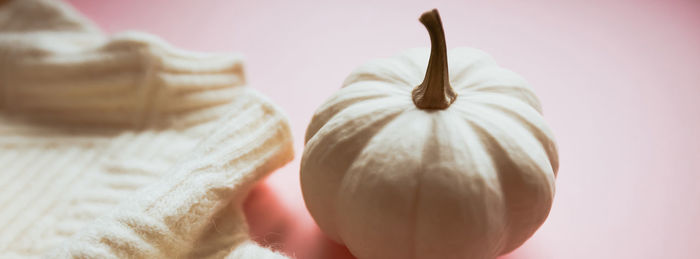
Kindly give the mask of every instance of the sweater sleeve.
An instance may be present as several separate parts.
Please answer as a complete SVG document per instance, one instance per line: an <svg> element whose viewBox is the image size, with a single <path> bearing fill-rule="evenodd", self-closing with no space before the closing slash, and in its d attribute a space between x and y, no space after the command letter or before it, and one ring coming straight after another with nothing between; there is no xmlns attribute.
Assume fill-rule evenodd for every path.
<svg viewBox="0 0 700 259"><path fill-rule="evenodd" d="M286 258L259 246L249 239L241 205L248 192L255 183L270 172L288 162L293 156L291 136L286 118L263 97L251 90L246 90L246 99L250 100L249 104L237 111L233 111L216 123L217 127L195 150L191 155L172 168L172 172L158 182L143 189L129 201L123 203L111 213L97 220L89 227L72 238L59 249L47 256L54 258L268 258Z"/></svg>

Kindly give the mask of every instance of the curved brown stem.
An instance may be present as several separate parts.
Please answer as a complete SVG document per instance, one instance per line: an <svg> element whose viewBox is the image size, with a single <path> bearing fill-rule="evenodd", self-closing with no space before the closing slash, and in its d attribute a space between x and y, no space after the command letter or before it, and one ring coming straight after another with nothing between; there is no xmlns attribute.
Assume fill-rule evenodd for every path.
<svg viewBox="0 0 700 259"><path fill-rule="evenodd" d="M457 96L450 85L448 71L446 42L441 20L437 8L422 14L419 20L427 28L431 41L431 53L426 73L423 82L412 90L412 98L415 105L421 109L445 109L453 103Z"/></svg>

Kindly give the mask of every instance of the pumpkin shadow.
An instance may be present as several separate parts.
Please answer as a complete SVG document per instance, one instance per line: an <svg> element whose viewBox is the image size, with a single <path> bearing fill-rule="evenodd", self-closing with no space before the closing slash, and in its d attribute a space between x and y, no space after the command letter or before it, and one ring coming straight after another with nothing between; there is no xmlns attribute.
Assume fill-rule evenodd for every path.
<svg viewBox="0 0 700 259"><path fill-rule="evenodd" d="M274 250L279 251L284 250L284 241L291 231L293 220L290 215L290 211L285 208L283 203L276 197L274 192L264 179L249 192L243 205L245 215L249 228L249 232L252 239L263 246L272 248Z"/></svg>
<svg viewBox="0 0 700 259"><path fill-rule="evenodd" d="M312 234L312 239L316 248L313 254L309 254L309 258L316 258L320 259L322 258L345 259L355 259L355 258L344 245L336 243L327 237L316 227Z"/></svg>
<svg viewBox="0 0 700 259"><path fill-rule="evenodd" d="M297 223L299 217L281 201L278 195L266 181L263 180L251 190L243 205L245 214L249 227L249 232L252 239L263 246L282 252L293 258L304 259L324 259L328 258L341 259L355 259L345 246L336 243L325 236L314 223L313 229L304 228Z"/></svg>

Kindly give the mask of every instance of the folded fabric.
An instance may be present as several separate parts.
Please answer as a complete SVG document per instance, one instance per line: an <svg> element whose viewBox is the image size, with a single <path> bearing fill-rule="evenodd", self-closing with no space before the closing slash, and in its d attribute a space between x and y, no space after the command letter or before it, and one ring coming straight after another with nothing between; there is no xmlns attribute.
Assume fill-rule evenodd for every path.
<svg viewBox="0 0 700 259"><path fill-rule="evenodd" d="M287 258L282 255L259 246L249 239L241 205L249 189L262 177L291 160L293 151L287 118L269 100L245 86L241 59L235 55L209 55L180 51L150 34L130 33L107 36L68 6L58 1L42 0L0 1L0 258L50 257L55 258Z"/></svg>
<svg viewBox="0 0 700 259"><path fill-rule="evenodd" d="M242 61L238 55L193 53L177 49L156 37L145 33L129 32L106 36L87 20L62 2L46 0L13 0L0 5L0 107L14 113L29 113L36 119L45 119L90 124L121 126L163 126L171 123L173 118L186 116L194 110L226 103L231 99L231 86L243 84ZM198 121L211 116L198 114L191 119ZM178 118L178 123L187 123L191 120Z"/></svg>

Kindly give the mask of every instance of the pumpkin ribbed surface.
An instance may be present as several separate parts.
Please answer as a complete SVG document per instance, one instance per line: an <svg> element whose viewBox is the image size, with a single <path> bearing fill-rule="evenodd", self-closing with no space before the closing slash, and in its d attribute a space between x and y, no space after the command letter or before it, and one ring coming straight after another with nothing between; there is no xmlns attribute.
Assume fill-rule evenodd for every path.
<svg viewBox="0 0 700 259"><path fill-rule="evenodd" d="M554 193L554 180L558 167L558 157L553 137L542 116L539 101L525 80L516 74L500 67L484 52L469 48L459 48L449 51L449 80L458 97L448 108L441 110L417 109L411 99L411 90L421 83L430 52L426 49L414 49L392 58L375 60L357 69L346 80L342 88L318 109L307 130L306 145L301 167L302 188L307 207L323 230L336 241L346 244L353 254L361 258L465 258L490 258L517 248L543 223L550 209Z"/></svg>

